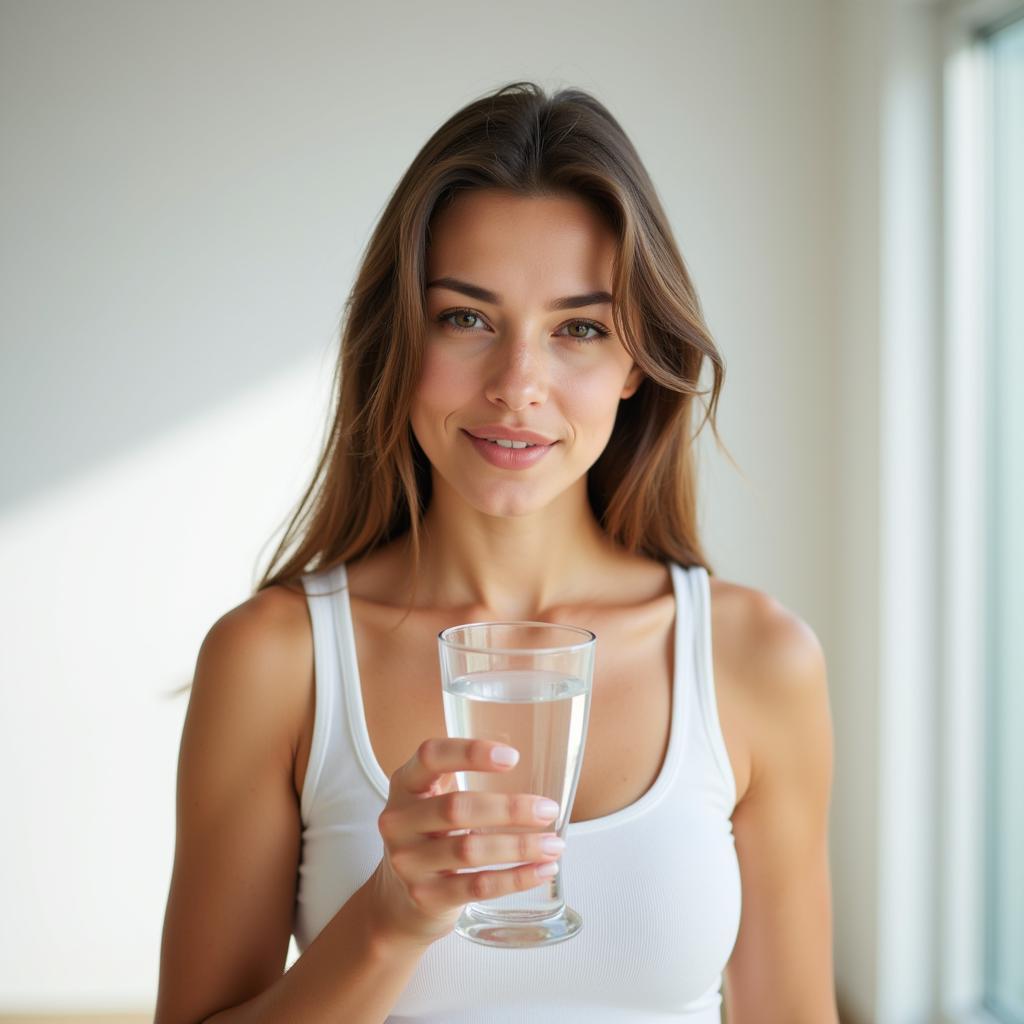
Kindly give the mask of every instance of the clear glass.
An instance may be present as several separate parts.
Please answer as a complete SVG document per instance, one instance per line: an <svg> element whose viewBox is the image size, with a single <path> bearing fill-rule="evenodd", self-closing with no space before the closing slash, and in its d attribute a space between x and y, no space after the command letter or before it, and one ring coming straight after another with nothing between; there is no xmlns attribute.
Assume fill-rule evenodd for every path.
<svg viewBox="0 0 1024 1024"><path fill-rule="evenodd" d="M1024 311L1024 81L1024 17L995 31L988 39L991 61L991 249L992 263L988 421L987 638L988 753L986 910L985 1007L999 1021L1024 1021L1024 800L1020 797L1024 775L1024 629L1024 531Z"/></svg>
<svg viewBox="0 0 1024 1024"><path fill-rule="evenodd" d="M558 819L541 825L480 828L480 832L553 832L565 839L583 758L590 709L596 636L584 628L538 622L498 622L458 625L440 632L439 643L444 710L448 736L500 741L517 749L521 756L514 768L489 772L456 772L459 790L539 794L559 803ZM466 903L454 930L468 940L502 948L543 946L569 939L583 927L580 915L565 904L561 857L558 872L533 888L489 900ZM492 870L516 866L520 861L464 870Z"/></svg>

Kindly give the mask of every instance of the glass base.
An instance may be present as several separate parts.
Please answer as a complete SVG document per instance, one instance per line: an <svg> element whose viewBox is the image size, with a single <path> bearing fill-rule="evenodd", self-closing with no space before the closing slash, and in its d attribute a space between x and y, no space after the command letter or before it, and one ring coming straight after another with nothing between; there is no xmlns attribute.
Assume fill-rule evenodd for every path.
<svg viewBox="0 0 1024 1024"><path fill-rule="evenodd" d="M577 934L582 929L582 919L578 913L564 905L560 911L549 917L524 916L517 920L513 911L501 916L490 915L478 904L468 904L458 919L454 930L463 937L483 945L505 948L523 948L545 946L566 940Z"/></svg>

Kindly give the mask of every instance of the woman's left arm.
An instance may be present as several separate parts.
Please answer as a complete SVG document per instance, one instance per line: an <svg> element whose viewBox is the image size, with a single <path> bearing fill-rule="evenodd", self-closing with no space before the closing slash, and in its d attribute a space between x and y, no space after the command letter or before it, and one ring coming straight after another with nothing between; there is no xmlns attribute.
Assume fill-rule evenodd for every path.
<svg viewBox="0 0 1024 1024"><path fill-rule="evenodd" d="M724 994L727 1024L837 1024L832 953L831 891L828 858L828 816L833 766L833 742L824 653L812 628L771 598L759 593L753 610L743 688L751 703L757 734L751 741L751 783L733 814L733 829L741 875L742 911L737 941L725 972Z"/></svg>

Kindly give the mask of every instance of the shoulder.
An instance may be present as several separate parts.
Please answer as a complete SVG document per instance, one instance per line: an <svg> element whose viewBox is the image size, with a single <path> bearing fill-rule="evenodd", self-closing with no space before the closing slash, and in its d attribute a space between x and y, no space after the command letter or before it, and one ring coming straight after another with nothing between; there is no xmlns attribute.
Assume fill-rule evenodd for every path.
<svg viewBox="0 0 1024 1024"><path fill-rule="evenodd" d="M712 599L712 632L722 639L722 656L750 699L771 705L796 692L821 688L825 682L825 660L822 646L814 630L804 619L770 595L757 589L711 576L709 582Z"/></svg>
<svg viewBox="0 0 1024 1024"><path fill-rule="evenodd" d="M208 630L199 650L189 709L199 702L209 710L219 709L223 715L244 716L244 723L270 740L294 751L303 719L313 670L312 633L304 594L275 584L260 591L221 616Z"/></svg>
<svg viewBox="0 0 1024 1024"><path fill-rule="evenodd" d="M815 631L803 618L769 594L754 588L709 576L712 599L712 632L715 639L715 657L725 670L734 704L740 709L750 762L750 793L767 772L777 776L794 752L794 743L801 745L805 757L816 761L807 766L826 773L831 767L831 723L828 702L827 668L823 647Z"/></svg>
<svg viewBox="0 0 1024 1024"><path fill-rule="evenodd" d="M280 659L286 659L305 647L310 637L310 626L306 600L304 594L281 585L273 585L258 592L220 617L212 626L204 639L202 649L224 655L243 658L254 662L275 664Z"/></svg>

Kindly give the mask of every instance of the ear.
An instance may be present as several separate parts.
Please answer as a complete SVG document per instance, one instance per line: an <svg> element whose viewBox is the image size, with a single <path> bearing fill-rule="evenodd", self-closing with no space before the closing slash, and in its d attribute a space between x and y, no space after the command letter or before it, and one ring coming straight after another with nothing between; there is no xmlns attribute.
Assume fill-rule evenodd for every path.
<svg viewBox="0 0 1024 1024"><path fill-rule="evenodd" d="M641 369L635 362L627 377L620 394L620 399L629 399L637 390L645 377Z"/></svg>

